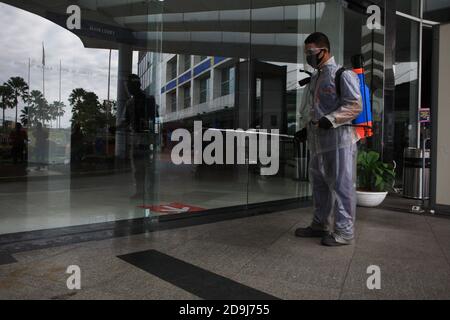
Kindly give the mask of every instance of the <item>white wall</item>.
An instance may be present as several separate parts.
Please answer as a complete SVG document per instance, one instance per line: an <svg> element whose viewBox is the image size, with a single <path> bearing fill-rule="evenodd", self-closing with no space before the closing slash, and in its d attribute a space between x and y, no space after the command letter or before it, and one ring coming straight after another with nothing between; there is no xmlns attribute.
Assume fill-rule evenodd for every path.
<svg viewBox="0 0 450 320"><path fill-rule="evenodd" d="M449 88L450 78L450 60L447 58L450 57L450 42L447 40L450 39L450 24L440 26L439 71L440 69L438 82L439 88L438 104L437 135L437 152L436 183L436 203L440 205L445 205L450 206L450 120L450 92Z"/></svg>

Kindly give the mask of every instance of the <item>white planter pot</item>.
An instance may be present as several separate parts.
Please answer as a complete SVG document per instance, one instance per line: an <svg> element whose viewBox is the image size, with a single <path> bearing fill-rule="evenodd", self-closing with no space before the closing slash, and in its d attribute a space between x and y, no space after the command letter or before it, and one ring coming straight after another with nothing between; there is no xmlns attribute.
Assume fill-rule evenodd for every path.
<svg viewBox="0 0 450 320"><path fill-rule="evenodd" d="M367 207L376 207L380 205L385 199L387 196L388 192L367 192L357 191L357 204L358 206Z"/></svg>

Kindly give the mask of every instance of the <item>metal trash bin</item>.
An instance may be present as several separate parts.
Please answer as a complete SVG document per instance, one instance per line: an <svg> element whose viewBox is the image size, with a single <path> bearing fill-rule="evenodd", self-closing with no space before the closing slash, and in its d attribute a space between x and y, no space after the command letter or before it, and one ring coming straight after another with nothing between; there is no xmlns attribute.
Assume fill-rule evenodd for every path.
<svg viewBox="0 0 450 320"><path fill-rule="evenodd" d="M295 180L302 181L308 181L309 179L309 155L307 147L307 143L299 143L301 144L296 144L295 149L296 149L295 168Z"/></svg>
<svg viewBox="0 0 450 320"><path fill-rule="evenodd" d="M405 198L409 198L421 200L425 200L429 199L430 173L431 161L430 150L425 150L417 148L407 148L404 150L403 185L403 195ZM423 160L425 156L425 173L423 173Z"/></svg>

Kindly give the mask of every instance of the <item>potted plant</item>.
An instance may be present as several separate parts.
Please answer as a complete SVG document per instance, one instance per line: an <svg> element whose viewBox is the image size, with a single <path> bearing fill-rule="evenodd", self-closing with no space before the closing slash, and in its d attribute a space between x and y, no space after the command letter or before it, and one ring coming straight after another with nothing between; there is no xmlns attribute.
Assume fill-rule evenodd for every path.
<svg viewBox="0 0 450 320"><path fill-rule="evenodd" d="M372 151L367 152L365 151L361 151L358 156L357 163L357 205L365 207L375 207L381 204L385 199L390 189L392 189L395 179L395 168L394 166L381 161L379 153Z"/></svg>

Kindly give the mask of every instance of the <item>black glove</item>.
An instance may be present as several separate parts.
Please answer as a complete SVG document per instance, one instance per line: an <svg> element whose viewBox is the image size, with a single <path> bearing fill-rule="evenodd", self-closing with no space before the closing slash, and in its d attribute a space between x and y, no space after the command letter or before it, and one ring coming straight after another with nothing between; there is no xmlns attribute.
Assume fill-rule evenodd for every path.
<svg viewBox="0 0 450 320"><path fill-rule="evenodd" d="M326 117L323 117L319 120L318 125L319 128L327 130L333 128L333 125L330 120Z"/></svg>
<svg viewBox="0 0 450 320"><path fill-rule="evenodd" d="M307 129L305 128L299 131L295 134L294 139L299 143L303 143L307 141Z"/></svg>

